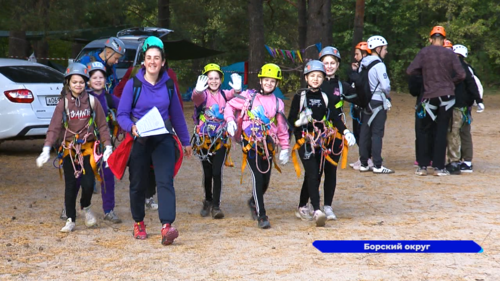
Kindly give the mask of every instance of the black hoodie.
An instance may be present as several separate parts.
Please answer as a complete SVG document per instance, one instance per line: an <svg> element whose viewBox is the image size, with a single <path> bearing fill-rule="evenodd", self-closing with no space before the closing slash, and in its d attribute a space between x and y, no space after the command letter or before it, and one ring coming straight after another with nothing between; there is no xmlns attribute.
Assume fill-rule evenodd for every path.
<svg viewBox="0 0 500 281"><path fill-rule="evenodd" d="M465 62L463 57L459 56L460 62L465 71L466 75L465 79L456 85L455 90L455 99L456 99L454 107L468 107L473 105L475 100L478 104L483 102L479 94L478 88L474 78L470 70L469 69L469 65Z"/></svg>

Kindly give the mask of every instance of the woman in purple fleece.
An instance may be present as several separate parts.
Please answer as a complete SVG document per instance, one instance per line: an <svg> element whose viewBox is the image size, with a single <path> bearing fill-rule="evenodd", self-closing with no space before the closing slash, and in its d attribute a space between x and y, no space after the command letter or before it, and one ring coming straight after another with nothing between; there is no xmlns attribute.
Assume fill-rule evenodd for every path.
<svg viewBox="0 0 500 281"><path fill-rule="evenodd" d="M157 185L157 195L159 203L159 216L162 226L161 233L163 245L173 244L174 239L178 237L178 230L171 225L175 221L176 213L176 201L173 183L175 159L175 140L171 133L173 127L185 151L185 155L189 157L192 153L190 138L181 105L177 94L169 95L166 83L170 78L164 69L165 55L163 48L163 43L159 38L151 36L144 41L142 49L144 53L144 65L135 76L142 84L140 94L134 96L134 79L130 79L125 85L118 109L117 119L120 127L135 137L129 160L130 200L132 216L135 222L133 234L135 239L146 239L147 235L144 223L145 211L145 196L151 159L155 168L155 178ZM146 137L142 137L138 134L135 123L154 107L157 107L169 133Z"/></svg>
<svg viewBox="0 0 500 281"><path fill-rule="evenodd" d="M100 62L96 61L87 64L87 68L89 71L90 79L88 83L90 89L89 93L98 99L107 117L106 119L110 118L111 111L112 109L116 110L120 99L113 95L111 95L105 90L106 76L106 67ZM101 190L104 215L105 213L104 219L113 223L120 223L123 221L114 213L115 201L115 185L114 176L109 167L103 167L100 167L100 174L102 179L101 184ZM112 129L110 126L110 132L112 133Z"/></svg>

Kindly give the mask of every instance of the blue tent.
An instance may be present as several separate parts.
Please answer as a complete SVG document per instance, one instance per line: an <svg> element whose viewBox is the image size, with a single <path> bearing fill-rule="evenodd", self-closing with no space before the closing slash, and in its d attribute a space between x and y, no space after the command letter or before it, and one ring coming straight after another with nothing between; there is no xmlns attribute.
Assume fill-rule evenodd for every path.
<svg viewBox="0 0 500 281"><path fill-rule="evenodd" d="M244 62L238 62L231 65L222 67L222 71L224 72L224 77L225 77L224 81L221 86L221 88L227 90L231 89L232 88L228 85L231 80L230 75L233 73L237 73L243 77L244 77ZM190 101L193 89L194 88L189 88L186 93L182 94L184 102L185 101ZM277 97L283 99L287 99L279 88L276 88L275 92L274 93ZM247 89L247 85L243 85L243 90Z"/></svg>

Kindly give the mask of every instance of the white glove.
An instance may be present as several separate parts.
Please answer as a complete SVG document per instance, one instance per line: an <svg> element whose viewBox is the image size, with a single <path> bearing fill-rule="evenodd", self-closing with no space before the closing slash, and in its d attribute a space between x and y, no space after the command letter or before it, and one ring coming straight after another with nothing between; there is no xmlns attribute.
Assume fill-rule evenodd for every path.
<svg viewBox="0 0 500 281"><path fill-rule="evenodd" d="M308 108L307 108L299 114L299 119L294 122L296 123L294 123L296 127L301 127L299 126L305 125L309 122L312 121L312 110Z"/></svg>
<svg viewBox="0 0 500 281"><path fill-rule="evenodd" d="M476 112L480 113L484 111L485 107L483 103L478 103L477 106L477 110Z"/></svg>
<svg viewBox="0 0 500 281"><path fill-rule="evenodd" d="M279 157L280 164L283 165L287 164L289 160L289 151L288 149L284 149L282 150L281 151Z"/></svg>
<svg viewBox="0 0 500 281"><path fill-rule="evenodd" d="M234 136L235 133L237 129L237 125L234 120L232 120L227 123L227 132L228 132L230 136Z"/></svg>
<svg viewBox="0 0 500 281"><path fill-rule="evenodd" d="M347 129L345 129L343 133L345 137L345 138L347 141L349 147L353 146L356 142L356 140L353 134Z"/></svg>
<svg viewBox="0 0 500 281"><path fill-rule="evenodd" d="M41 168L45 162L46 163L49 160L50 156L50 147L48 146L44 146L42 152L38 158L36 159L36 163L37 167Z"/></svg>
<svg viewBox="0 0 500 281"><path fill-rule="evenodd" d="M240 75L236 73L232 73L231 76L232 82L229 82L229 86L230 86L237 92L241 92L242 88L242 79Z"/></svg>
<svg viewBox="0 0 500 281"><path fill-rule="evenodd" d="M386 99L384 104L384 108L387 110L390 110L392 106L392 105L389 99Z"/></svg>
<svg viewBox="0 0 500 281"><path fill-rule="evenodd" d="M195 88L196 92L202 93L202 92L208 88L208 77L204 75L200 75L198 78L197 83Z"/></svg>
<svg viewBox="0 0 500 281"><path fill-rule="evenodd" d="M103 161L106 162L107 162L108 159L111 155L113 151L112 150L112 146L106 146L105 150L103 154Z"/></svg>

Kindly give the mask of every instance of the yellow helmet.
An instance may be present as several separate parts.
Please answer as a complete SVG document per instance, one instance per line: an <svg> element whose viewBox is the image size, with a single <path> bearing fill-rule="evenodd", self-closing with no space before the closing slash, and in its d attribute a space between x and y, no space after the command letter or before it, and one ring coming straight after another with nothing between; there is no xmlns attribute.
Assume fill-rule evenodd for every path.
<svg viewBox="0 0 500 281"><path fill-rule="evenodd" d="M262 67L258 74L258 78L265 78L263 77L269 78L273 78L277 80L282 80L282 73L280 68L278 65L270 63L263 65Z"/></svg>
<svg viewBox="0 0 500 281"><path fill-rule="evenodd" d="M214 63L209 63L211 64L207 64L204 68L202 74L205 75L209 72L212 71L216 71L220 73L221 83L225 82L224 81L224 74L219 65L218 65Z"/></svg>

